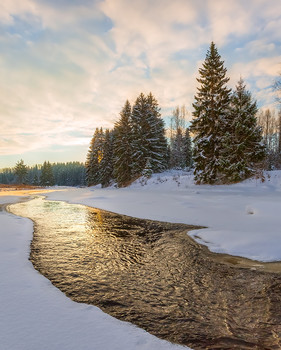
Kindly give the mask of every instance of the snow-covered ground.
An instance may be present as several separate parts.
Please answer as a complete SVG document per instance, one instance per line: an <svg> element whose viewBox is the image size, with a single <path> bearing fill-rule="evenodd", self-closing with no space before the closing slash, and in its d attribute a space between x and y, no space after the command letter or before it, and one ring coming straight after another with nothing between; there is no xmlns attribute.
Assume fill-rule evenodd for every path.
<svg viewBox="0 0 281 350"><path fill-rule="evenodd" d="M57 200L66 200L71 203L79 203L119 213L137 217L157 220L206 226L206 229L191 231L190 235L200 242L206 244L212 251L247 257L255 260L268 261L281 260L281 171L274 171L265 173L265 181L250 179L238 184L214 186L208 185L194 185L193 175L183 172L176 171L159 174L154 174L144 185L141 181L137 181L128 188L118 189L113 187L103 189L96 187L78 189L74 188L59 192L48 193L47 198Z"/></svg>
<svg viewBox="0 0 281 350"><path fill-rule="evenodd" d="M29 219L20 218L0 210L0 350L7 350L135 350L166 350L189 349L185 347L175 345L157 338L131 324L120 321L104 313L96 307L84 304L75 303L56 288L44 277L35 270L29 260L30 241L32 237L32 223ZM0 196L0 204L16 202L19 197Z"/></svg>
<svg viewBox="0 0 281 350"><path fill-rule="evenodd" d="M109 188L103 189L97 187L60 189L43 194L53 200L65 200L72 203L86 204L95 207L142 218L207 226L208 228L194 231L190 234L209 246L211 250L263 260L281 260L281 171L269 172L264 183L257 180L248 180L240 184L225 186L195 186L191 175L183 172L172 172L155 175L144 185L139 181L124 189ZM32 222L27 219L17 217L0 210L0 338L1 350L93 350L176 349L185 348L161 340L132 325L117 320L105 314L96 307L73 302L57 289L45 278L35 271L28 259L32 232ZM0 203L9 203L17 201L19 197L10 196L8 192L0 195Z"/></svg>

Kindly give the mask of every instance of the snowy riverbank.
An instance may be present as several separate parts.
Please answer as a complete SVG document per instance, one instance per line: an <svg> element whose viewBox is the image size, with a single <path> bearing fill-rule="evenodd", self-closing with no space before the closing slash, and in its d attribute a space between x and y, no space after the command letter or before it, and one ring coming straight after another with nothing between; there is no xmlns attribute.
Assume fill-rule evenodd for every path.
<svg viewBox="0 0 281 350"><path fill-rule="evenodd" d="M266 172L265 183L253 178L238 184L218 186L194 185L192 174L176 171L154 175L143 185L139 180L127 188L117 189L113 187L102 189L98 187L84 188L73 188L62 191L47 194L47 198L57 200L66 200L72 203L79 203L119 213L142 218L206 226L206 229L189 232L197 241L207 245L212 251L247 257L255 260L268 261L281 260L281 171Z"/></svg>
<svg viewBox="0 0 281 350"><path fill-rule="evenodd" d="M281 171L270 172L264 183L256 180L248 180L243 183L229 186L195 186L191 174L172 172L155 175L144 186L138 181L128 188L120 189L113 188L102 189L97 187L87 188L70 188L66 189L56 188L54 192L43 193L51 200L64 200L74 203L79 203L137 217L208 226L208 229L192 231L191 235L201 237L199 241L208 241L210 249L267 261L272 260L281 260ZM34 270L28 258L32 236L32 223L27 219L17 217L0 210L0 311L1 315L0 324L1 349L6 350L104 350L109 349L146 350L187 349L161 340L132 325L117 320L105 314L96 307L73 302L57 289L44 277ZM15 202L20 198L13 193L1 193L0 204Z"/></svg>
<svg viewBox="0 0 281 350"><path fill-rule="evenodd" d="M27 219L17 217L4 211L0 211L0 315L0 328L1 350L106 350L159 350L188 349L159 339L139 328L126 322L122 322L104 313L96 307L73 302L36 271L29 260L30 242L32 238L32 222ZM0 196L0 204L16 202L19 198L15 196Z"/></svg>

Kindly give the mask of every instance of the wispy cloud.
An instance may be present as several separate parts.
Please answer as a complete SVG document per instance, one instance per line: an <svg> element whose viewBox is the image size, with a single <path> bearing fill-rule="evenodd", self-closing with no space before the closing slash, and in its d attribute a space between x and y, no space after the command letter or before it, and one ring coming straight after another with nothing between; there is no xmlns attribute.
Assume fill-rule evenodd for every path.
<svg viewBox="0 0 281 350"><path fill-rule="evenodd" d="M2 53L0 59L0 118L1 122L0 141L0 168L2 159L7 162L5 155L23 155L23 150L31 152L50 148L50 157L55 160L51 145L61 145L61 150L65 150L72 145L84 145L85 150L95 127L112 127L126 99L134 100L139 93L152 91L158 99L165 116L177 105L184 104L190 111L196 89L198 71L211 40L216 42L229 71L231 86L235 85L241 74L261 104L271 105L274 98L270 86L281 70L281 55L280 46L281 4L279 0L258 0L246 2L241 0L210 0L206 1L166 0L117 0L92 1L64 0L3 0L0 5L0 48Z"/></svg>

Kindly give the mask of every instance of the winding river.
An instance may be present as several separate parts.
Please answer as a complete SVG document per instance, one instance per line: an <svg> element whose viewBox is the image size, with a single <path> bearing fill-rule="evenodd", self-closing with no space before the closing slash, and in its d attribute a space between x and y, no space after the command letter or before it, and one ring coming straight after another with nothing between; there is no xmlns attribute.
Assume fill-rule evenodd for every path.
<svg viewBox="0 0 281 350"><path fill-rule="evenodd" d="M194 349L281 349L281 273L280 264L263 264L225 255L210 253L207 248L193 241L186 233L196 227L180 224L173 224L133 218L84 206L45 200L42 196L28 201L11 205L7 208L14 214L32 219L34 223L34 236L31 245L30 258L35 268L74 301L95 305L114 317L131 322L159 337L177 343L187 345Z"/></svg>

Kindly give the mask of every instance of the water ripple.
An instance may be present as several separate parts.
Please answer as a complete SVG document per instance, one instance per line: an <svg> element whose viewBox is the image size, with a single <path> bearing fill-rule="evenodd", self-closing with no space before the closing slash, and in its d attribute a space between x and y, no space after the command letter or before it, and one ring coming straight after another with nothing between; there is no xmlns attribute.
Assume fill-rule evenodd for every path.
<svg viewBox="0 0 281 350"><path fill-rule="evenodd" d="M179 224L173 224L137 219L83 206L45 200L37 198L29 202L14 204L9 207L10 211L18 215L31 218L35 224L30 258L35 268L48 278L51 282L68 296L76 301L95 305L117 318L134 323L155 335L173 342L187 345L195 349L281 349L281 276L270 266L268 272L263 271L267 265L257 264L238 258L210 253L206 247L201 246L188 237L186 232L195 227ZM260 270L253 266L261 266Z"/></svg>

